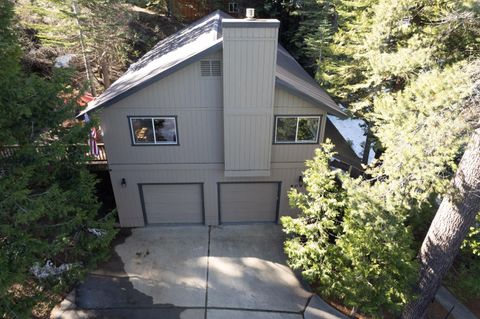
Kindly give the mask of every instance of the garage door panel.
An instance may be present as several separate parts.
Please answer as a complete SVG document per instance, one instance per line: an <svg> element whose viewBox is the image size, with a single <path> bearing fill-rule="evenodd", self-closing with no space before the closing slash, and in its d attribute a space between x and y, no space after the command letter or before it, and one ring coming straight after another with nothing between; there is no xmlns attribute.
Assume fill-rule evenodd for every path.
<svg viewBox="0 0 480 319"><path fill-rule="evenodd" d="M277 217L277 208L279 183L225 183L219 185L220 195L220 215L222 223L261 222L275 222Z"/></svg>
<svg viewBox="0 0 480 319"><path fill-rule="evenodd" d="M203 193L201 184L155 184L153 185L143 185L142 188L146 222L150 224L173 223L203 223Z"/></svg>
<svg viewBox="0 0 480 319"><path fill-rule="evenodd" d="M224 190L222 197L226 202L252 202L261 203L265 202L265 198L272 198L277 196L278 187L278 183L260 183L256 184L248 183L242 183L240 184L221 184L222 190ZM237 195L247 194L247 196L239 196Z"/></svg>
<svg viewBox="0 0 480 319"><path fill-rule="evenodd" d="M265 199L264 201L252 202L247 201L239 202L231 201L228 205L224 205L228 210L233 211L243 211L247 210L266 211L275 211L276 207L275 198L270 198L269 200Z"/></svg>

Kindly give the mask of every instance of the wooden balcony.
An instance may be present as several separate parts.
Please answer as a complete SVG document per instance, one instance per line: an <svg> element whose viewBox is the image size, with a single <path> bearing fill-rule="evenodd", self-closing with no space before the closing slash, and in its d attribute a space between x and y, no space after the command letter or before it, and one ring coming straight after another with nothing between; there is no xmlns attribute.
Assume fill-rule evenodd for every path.
<svg viewBox="0 0 480 319"><path fill-rule="evenodd" d="M93 165L100 164L107 164L107 157L105 147L103 143L102 143L97 144L99 151L99 155L95 157L93 157L95 158L87 163L91 164L95 164Z"/></svg>
<svg viewBox="0 0 480 319"><path fill-rule="evenodd" d="M98 146L99 151L99 155L93 157L87 161L87 165L92 166L97 166L95 167L91 167L91 169L96 170L107 170L107 164L108 166L106 151L105 152L105 147L103 143L99 143ZM0 151L0 159L3 159L8 158L14 155L17 146L13 145L14 146L9 146L1 148ZM91 155L87 153L86 156L87 156Z"/></svg>

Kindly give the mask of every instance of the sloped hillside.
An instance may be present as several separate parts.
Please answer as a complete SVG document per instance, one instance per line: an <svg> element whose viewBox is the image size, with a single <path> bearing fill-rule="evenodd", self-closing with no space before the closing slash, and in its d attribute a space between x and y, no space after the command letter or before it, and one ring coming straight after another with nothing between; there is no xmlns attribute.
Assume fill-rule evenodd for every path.
<svg viewBox="0 0 480 319"><path fill-rule="evenodd" d="M68 8L51 1L39 1L33 6L29 0L19 0L16 5L16 10L18 18L17 26L24 51L23 60L23 65L26 70L46 76L50 75L54 66L63 67L73 67L75 71L74 78L75 85L79 88L86 84L89 76L94 86L94 94L99 94L124 73L130 64L134 62L158 42L183 27L182 23L174 18L137 6L123 3L110 10L111 15L100 14L86 7L79 9L78 20L69 12L65 15Z"/></svg>

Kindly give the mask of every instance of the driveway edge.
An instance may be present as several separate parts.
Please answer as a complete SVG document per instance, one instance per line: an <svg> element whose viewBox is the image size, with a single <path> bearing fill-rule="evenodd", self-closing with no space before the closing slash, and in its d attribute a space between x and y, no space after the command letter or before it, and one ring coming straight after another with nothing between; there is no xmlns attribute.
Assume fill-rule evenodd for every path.
<svg viewBox="0 0 480 319"><path fill-rule="evenodd" d="M305 310L304 315L304 319L347 319L350 318L341 313L336 309L331 306L322 299L317 295L315 294L310 300Z"/></svg>

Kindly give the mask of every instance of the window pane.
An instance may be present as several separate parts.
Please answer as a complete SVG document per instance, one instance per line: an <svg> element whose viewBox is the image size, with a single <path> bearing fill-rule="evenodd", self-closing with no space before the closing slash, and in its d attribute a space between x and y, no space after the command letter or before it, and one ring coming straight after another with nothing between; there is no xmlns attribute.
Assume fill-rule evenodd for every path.
<svg viewBox="0 0 480 319"><path fill-rule="evenodd" d="M159 143L175 143L177 142L176 131L175 119L173 118L166 118L164 119L154 119L155 130L156 138L156 142Z"/></svg>
<svg viewBox="0 0 480 319"><path fill-rule="evenodd" d="M154 143L154 139L153 132L152 123L151 119L133 119L131 120L132 124L132 127L135 143Z"/></svg>
<svg viewBox="0 0 480 319"><path fill-rule="evenodd" d="M297 119L298 118L282 118L278 117L277 119L276 136L276 142L295 142L296 127Z"/></svg>
<svg viewBox="0 0 480 319"><path fill-rule="evenodd" d="M319 123L319 119L317 118L300 118L299 123L297 138L297 141L302 142L308 141L312 142L316 142L317 140L317 132Z"/></svg>

